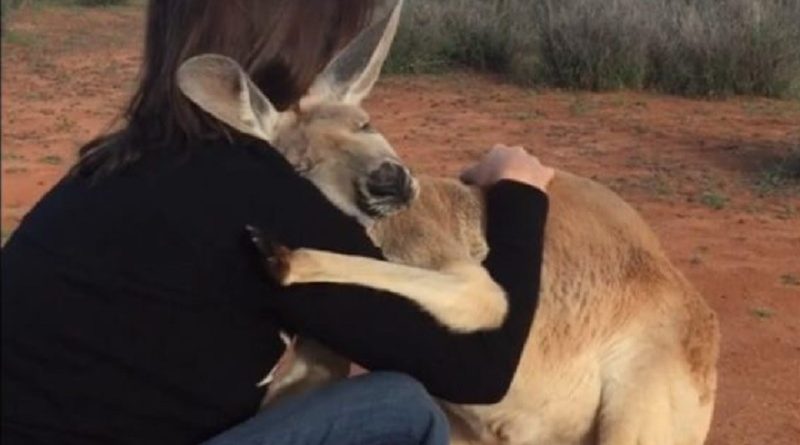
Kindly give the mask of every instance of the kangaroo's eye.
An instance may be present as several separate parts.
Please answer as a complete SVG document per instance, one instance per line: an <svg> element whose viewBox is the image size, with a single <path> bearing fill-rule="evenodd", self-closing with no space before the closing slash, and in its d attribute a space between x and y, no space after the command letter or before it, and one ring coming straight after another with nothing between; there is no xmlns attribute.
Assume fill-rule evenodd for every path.
<svg viewBox="0 0 800 445"><path fill-rule="evenodd" d="M359 125L358 131L363 132L373 132L374 130L370 122L367 121Z"/></svg>

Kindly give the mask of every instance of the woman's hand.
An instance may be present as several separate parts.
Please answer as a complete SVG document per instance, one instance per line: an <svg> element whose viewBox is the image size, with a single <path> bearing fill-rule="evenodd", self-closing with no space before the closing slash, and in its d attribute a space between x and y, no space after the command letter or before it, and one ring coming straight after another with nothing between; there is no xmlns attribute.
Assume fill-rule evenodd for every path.
<svg viewBox="0 0 800 445"><path fill-rule="evenodd" d="M498 143L483 158L480 162L464 171L461 176L462 182L484 188L488 187L503 179L513 180L530 185L546 192L547 187L554 175L554 169L542 165L536 157L529 154L520 146L509 147Z"/></svg>

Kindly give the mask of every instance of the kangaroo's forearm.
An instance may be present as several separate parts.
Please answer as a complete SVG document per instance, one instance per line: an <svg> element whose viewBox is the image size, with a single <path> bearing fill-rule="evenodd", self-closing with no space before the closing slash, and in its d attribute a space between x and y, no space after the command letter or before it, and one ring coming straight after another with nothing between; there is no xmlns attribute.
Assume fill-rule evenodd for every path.
<svg viewBox="0 0 800 445"><path fill-rule="evenodd" d="M289 256L289 269L283 283L287 285L306 283L336 283L358 285L387 291L414 302L448 328L457 332L467 332L495 328L502 323L507 311L507 303L504 292L494 282L480 265L463 262L450 265L439 272L362 257L346 255L310 249L298 249Z"/></svg>

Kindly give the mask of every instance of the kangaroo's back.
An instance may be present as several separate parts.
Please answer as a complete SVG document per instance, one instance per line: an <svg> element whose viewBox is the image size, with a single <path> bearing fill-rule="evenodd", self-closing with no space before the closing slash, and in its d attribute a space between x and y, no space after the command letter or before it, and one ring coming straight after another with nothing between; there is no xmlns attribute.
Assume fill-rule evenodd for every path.
<svg viewBox="0 0 800 445"><path fill-rule="evenodd" d="M579 330L571 330L572 335L556 337L559 348L572 353L625 327L678 305L690 287L668 260L654 234L636 211L613 192L597 182L564 172L558 172L549 189L550 207L546 230L540 306L537 316L540 326L552 323L563 326L568 323L587 327Z"/></svg>
<svg viewBox="0 0 800 445"><path fill-rule="evenodd" d="M549 189L550 211L546 229L541 298L537 320L542 327L564 325L566 320L575 325L587 327L577 330L583 334L558 338L560 348L565 352L579 350L580 346L608 340L626 327L636 329L645 327L648 332L660 332L655 327L668 331L685 351L697 372L703 374L716 363L717 328L716 317L703 298L668 259L655 235L636 210L608 188L594 181L564 172L558 172ZM692 339L700 339L701 345L692 345ZM573 339L574 344L566 344L567 338ZM541 332L543 342L548 336Z"/></svg>
<svg viewBox="0 0 800 445"><path fill-rule="evenodd" d="M584 395L573 399L567 419L579 415L577 407L584 406L586 416L598 416L590 431L599 443L634 443L656 437L670 437L665 443L698 444L704 440L709 426L715 388L719 336L716 317L703 298L668 259L655 235L638 213L615 193L597 182L560 171L549 188L550 212L547 225L540 304L518 374L515 391L532 394L549 385L583 387Z"/></svg>

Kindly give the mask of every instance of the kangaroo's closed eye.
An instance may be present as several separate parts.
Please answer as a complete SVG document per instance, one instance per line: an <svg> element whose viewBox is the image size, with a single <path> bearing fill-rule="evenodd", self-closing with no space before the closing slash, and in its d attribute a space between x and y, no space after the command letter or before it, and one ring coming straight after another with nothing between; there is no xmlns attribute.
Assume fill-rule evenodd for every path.
<svg viewBox="0 0 800 445"><path fill-rule="evenodd" d="M369 121L359 124L358 129L359 132L373 132L375 131L372 125Z"/></svg>

